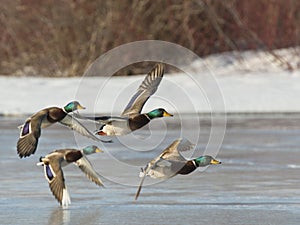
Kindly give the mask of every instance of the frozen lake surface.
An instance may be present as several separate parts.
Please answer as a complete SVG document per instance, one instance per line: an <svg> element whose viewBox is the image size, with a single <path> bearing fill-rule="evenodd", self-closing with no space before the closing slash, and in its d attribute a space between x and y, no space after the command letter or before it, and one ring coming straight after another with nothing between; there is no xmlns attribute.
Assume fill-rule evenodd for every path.
<svg viewBox="0 0 300 225"><path fill-rule="evenodd" d="M147 178L138 201L133 201L139 179L139 168L144 166L146 162L157 155L174 140L179 137L181 128L180 124L174 124L168 119L165 125L168 135L161 135L160 124L162 120L157 120L151 128L155 131L148 140L149 130L144 129L133 136L124 137L109 144L98 143L99 148L104 148L105 153L91 155L89 159L102 177L106 188L99 188L88 180L82 172L72 164L64 168L65 179L71 196L72 203L68 209L62 209L52 195L49 189L41 167L35 166L41 156L55 149L69 147L84 146L95 143L83 137L74 136L73 132L59 125L55 125L43 131L37 152L29 158L19 159L16 152L16 144L19 134L17 126L21 124L26 117L11 118L0 117L1 146L0 177L0 225L9 224L13 225L24 224L86 224L209 224L225 225L230 224L300 224L300 191L299 187L300 169L300 115L295 115L236 116L229 116L224 140L216 158L222 161L221 165L210 166L203 173L198 171L186 176L178 176L163 182L153 183L153 179ZM201 137L197 145L196 155L201 155L201 151L209 138L210 128L210 122L207 117L201 120ZM129 150L128 146L136 146L141 149L149 148L142 145L143 141L151 144L158 143L153 150L142 151L137 149ZM194 122L195 117L182 117L183 122ZM138 139L137 143L132 143L134 138ZM193 133L192 128L189 132Z"/></svg>

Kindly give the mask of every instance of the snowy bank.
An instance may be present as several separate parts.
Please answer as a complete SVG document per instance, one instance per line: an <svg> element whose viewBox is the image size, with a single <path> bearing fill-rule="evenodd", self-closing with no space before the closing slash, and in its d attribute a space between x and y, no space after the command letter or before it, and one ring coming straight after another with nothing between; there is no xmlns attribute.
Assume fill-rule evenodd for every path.
<svg viewBox="0 0 300 225"><path fill-rule="evenodd" d="M221 113L226 112L230 113L289 112L300 112L300 70L289 72L276 65L276 62L262 53L246 52L242 56L244 62L238 64L234 53L226 53L208 57L201 61L193 63L190 67L194 73L166 74L163 79L157 91L148 101L144 108L144 112L159 107L163 107L172 113L205 113L214 112ZM122 111L142 81L145 75L122 77L47 78L23 77L0 77L0 114L7 115L29 114L48 106L62 106L71 100L76 99L88 108L84 112L101 114L110 113L117 115Z"/></svg>

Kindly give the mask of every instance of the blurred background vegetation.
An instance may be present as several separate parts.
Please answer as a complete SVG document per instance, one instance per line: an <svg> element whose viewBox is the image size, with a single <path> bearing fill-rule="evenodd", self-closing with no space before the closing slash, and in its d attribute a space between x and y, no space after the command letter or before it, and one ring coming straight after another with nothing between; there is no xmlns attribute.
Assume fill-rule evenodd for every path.
<svg viewBox="0 0 300 225"><path fill-rule="evenodd" d="M0 9L0 28L1 34L0 49L0 75L60 76L81 76L90 64L99 56L109 50L122 44L140 40L163 40L179 44L193 51L200 56L204 56L225 51L241 51L250 49L270 51L275 56L274 49L299 46L300 38L300 0L186 0L126 0L110 1L98 0L94 1L84 0L46 0L42 1L34 0L1 0ZM140 72L128 69L131 73ZM130 72L123 71L125 74Z"/></svg>

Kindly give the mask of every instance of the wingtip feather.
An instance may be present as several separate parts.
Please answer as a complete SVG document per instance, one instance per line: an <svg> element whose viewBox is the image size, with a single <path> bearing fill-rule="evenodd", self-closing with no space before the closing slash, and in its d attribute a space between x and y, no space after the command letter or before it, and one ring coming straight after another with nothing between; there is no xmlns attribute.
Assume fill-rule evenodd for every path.
<svg viewBox="0 0 300 225"><path fill-rule="evenodd" d="M64 190L63 188L63 194L61 204L63 207L69 207L67 206L71 204L70 196L66 187Z"/></svg>

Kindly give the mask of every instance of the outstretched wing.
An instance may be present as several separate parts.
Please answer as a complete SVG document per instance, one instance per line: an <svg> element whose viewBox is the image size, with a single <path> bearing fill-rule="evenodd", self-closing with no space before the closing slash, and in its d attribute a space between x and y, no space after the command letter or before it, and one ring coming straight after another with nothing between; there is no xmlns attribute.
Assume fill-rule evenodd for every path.
<svg viewBox="0 0 300 225"><path fill-rule="evenodd" d="M26 120L24 124L20 126L20 135L19 139L17 143L17 151L19 155L20 158L30 156L30 155L35 153L38 144L38 140L41 134L41 126L42 122L47 115L47 111L43 110L42 110Z"/></svg>
<svg viewBox="0 0 300 225"><path fill-rule="evenodd" d="M150 96L154 94L156 91L162 79L164 72L164 68L163 64L159 63L149 72L142 83L139 87L135 95L133 96L121 115L125 117L125 116L129 117L140 113L144 105Z"/></svg>
<svg viewBox="0 0 300 225"><path fill-rule="evenodd" d="M82 124L76 119L70 115L67 114L64 118L60 121L59 122L64 125L67 126L73 130L74 130L82 135L92 139L96 141L101 141L106 143L108 142L112 142L111 140L107 141L102 140L96 137Z"/></svg>
<svg viewBox="0 0 300 225"><path fill-rule="evenodd" d="M88 159L84 156L83 157L76 161L75 164L86 174L89 179L95 183L100 186L104 186L102 181L101 181L100 177L94 169Z"/></svg>
<svg viewBox="0 0 300 225"><path fill-rule="evenodd" d="M143 175L140 182L138 189L135 196L135 200L137 200L137 198L138 198L142 188L142 186L146 176L146 172L144 171L143 170Z"/></svg>
<svg viewBox="0 0 300 225"><path fill-rule="evenodd" d="M187 151L192 149L195 145L185 138L180 138L176 140L173 143L165 149L158 158L159 159L171 160L176 161L183 161L187 160L179 153L182 151Z"/></svg>
<svg viewBox="0 0 300 225"><path fill-rule="evenodd" d="M49 184L50 189L53 194L58 201L59 201L62 206L67 206L71 203L69 194L66 187L63 172L61 168L61 166L59 162L61 160L51 160L51 164L44 164L44 170L45 176Z"/></svg>
<svg viewBox="0 0 300 225"><path fill-rule="evenodd" d="M187 151L193 148L195 146L189 140L180 138L176 140L168 147L157 157L148 163L148 164L145 169L145 173L151 177L154 178L166 179L176 175L172 169L172 164L177 163L185 163L186 159L180 154L180 151Z"/></svg>
<svg viewBox="0 0 300 225"><path fill-rule="evenodd" d="M138 198L141 191L144 180L147 175L153 178L157 178L164 179L169 178L177 174L172 170L171 166L174 161L179 162L184 162L185 158L178 152L181 151L187 151L193 148L195 146L189 140L180 138L176 140L168 147L157 157L148 163L144 170L142 170L142 177L137 191L135 197L135 201Z"/></svg>

